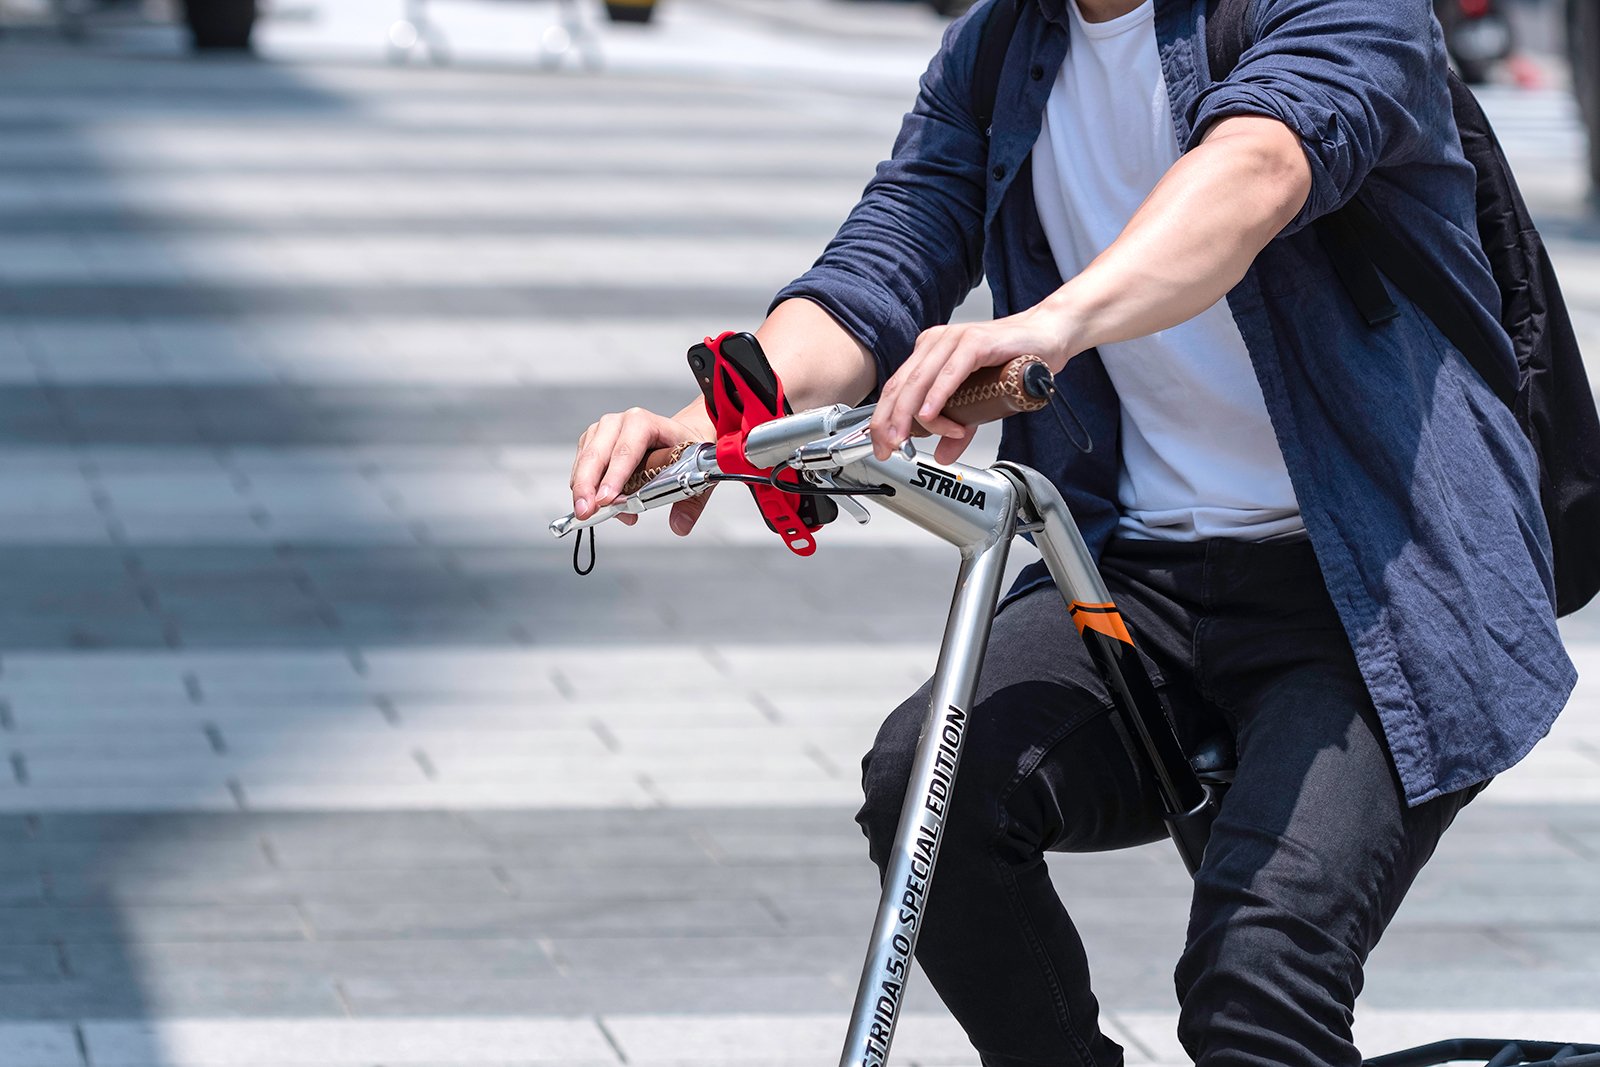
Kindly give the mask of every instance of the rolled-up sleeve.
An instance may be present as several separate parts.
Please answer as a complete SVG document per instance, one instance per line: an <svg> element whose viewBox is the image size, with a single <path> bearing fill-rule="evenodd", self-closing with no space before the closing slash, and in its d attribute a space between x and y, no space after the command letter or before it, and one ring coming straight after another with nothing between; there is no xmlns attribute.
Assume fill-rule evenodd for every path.
<svg viewBox="0 0 1600 1067"><path fill-rule="evenodd" d="M1403 162L1428 142L1423 132L1431 123L1450 120L1442 51L1437 46L1431 5L1425 0L1259 0L1253 6L1250 44L1229 76L1198 95L1190 111L1191 148L1217 121L1231 116L1254 115L1279 119L1300 137L1312 169L1312 186L1307 202L1285 232L1292 232L1347 203L1375 168Z"/></svg>
<svg viewBox="0 0 1600 1067"><path fill-rule="evenodd" d="M811 269L779 292L772 305L800 296L820 305L875 355L881 383L907 358L920 331L946 320L981 277L988 140L971 113L971 80L981 20L991 5L982 3L948 27L940 50L922 78L914 108L904 119L890 159L882 163L857 204Z"/></svg>

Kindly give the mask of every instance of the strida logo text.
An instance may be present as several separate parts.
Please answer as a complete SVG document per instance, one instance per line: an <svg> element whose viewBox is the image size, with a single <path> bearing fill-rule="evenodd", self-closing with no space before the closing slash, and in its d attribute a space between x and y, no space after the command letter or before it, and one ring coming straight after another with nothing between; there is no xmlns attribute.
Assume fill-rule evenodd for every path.
<svg viewBox="0 0 1600 1067"><path fill-rule="evenodd" d="M957 477L953 477L937 468L919 462L917 478L910 483L912 487L923 488L937 494L980 509L986 506L986 493L981 490L975 490Z"/></svg>

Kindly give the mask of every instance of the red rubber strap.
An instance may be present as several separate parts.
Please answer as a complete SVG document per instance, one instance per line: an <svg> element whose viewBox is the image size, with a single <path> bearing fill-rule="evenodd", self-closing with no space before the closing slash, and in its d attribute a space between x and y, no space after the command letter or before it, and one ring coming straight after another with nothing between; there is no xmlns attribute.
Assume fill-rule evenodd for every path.
<svg viewBox="0 0 1600 1067"><path fill-rule="evenodd" d="M770 477L773 468L760 469L749 463L744 454L746 440L752 428L784 415L785 403L782 382L776 379L776 410L770 410L733 365L725 361L721 351L722 343L734 334L730 331L715 338L706 338L705 343L714 355L713 388L716 398L714 421L718 435L716 449L719 468L723 473ZM815 552L816 542L812 536L821 526L807 526L798 518L796 496L770 486L751 485L752 494L766 522L796 555L808 556Z"/></svg>

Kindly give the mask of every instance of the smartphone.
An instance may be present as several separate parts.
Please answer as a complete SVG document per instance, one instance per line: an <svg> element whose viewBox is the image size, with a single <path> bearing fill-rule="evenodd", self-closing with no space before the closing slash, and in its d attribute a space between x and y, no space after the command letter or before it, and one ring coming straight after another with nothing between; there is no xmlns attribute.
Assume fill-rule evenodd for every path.
<svg viewBox="0 0 1600 1067"><path fill-rule="evenodd" d="M785 399L779 411L777 377L755 337L746 331L728 336L720 345L722 358L730 373L736 373L763 404L766 411L779 415L793 414L792 409ZM724 398L715 386L716 356L708 345L701 343L690 347L687 357L691 371L700 387L708 409L714 421L718 419L717 405L722 402L739 403L736 392L730 390ZM808 526L825 525L838 517L837 503L826 497L808 495L799 497L796 516Z"/></svg>

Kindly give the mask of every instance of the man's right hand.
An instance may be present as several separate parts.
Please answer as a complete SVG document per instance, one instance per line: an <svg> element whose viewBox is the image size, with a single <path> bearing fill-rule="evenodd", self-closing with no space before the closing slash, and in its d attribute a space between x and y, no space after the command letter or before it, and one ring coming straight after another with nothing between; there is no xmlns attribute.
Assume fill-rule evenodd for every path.
<svg viewBox="0 0 1600 1067"><path fill-rule="evenodd" d="M715 432L698 399L671 418L636 407L602 416L580 436L570 481L574 513L582 520L617 499L622 487L651 450L692 441L715 441ZM706 493L673 505L669 526L680 536L691 532L710 494ZM633 524L638 515L618 515L624 523Z"/></svg>

